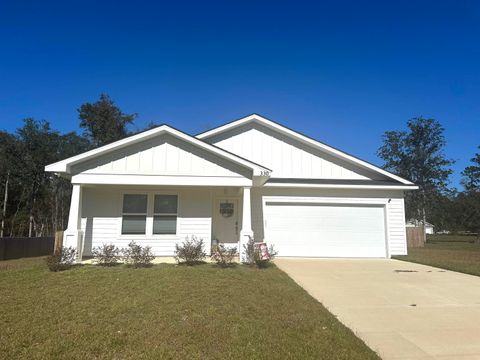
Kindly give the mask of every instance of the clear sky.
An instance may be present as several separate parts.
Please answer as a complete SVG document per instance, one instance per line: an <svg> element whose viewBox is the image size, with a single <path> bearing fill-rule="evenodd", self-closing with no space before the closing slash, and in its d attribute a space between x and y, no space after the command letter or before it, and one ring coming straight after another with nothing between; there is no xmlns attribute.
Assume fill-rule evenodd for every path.
<svg viewBox="0 0 480 360"><path fill-rule="evenodd" d="M137 112L139 129L149 122L166 123L192 133L256 112L376 164L382 163L375 155L384 131L404 129L407 119L417 116L434 117L446 127L447 155L457 161L452 184L457 184L461 172L480 144L480 1L289 1L262 2L258 1L164 1L83 1L52 2L0 1L0 129L11 131L20 126L25 116L49 120L54 128L64 132L78 129L77 109L82 103L95 101L102 92L108 93L126 113Z"/></svg>

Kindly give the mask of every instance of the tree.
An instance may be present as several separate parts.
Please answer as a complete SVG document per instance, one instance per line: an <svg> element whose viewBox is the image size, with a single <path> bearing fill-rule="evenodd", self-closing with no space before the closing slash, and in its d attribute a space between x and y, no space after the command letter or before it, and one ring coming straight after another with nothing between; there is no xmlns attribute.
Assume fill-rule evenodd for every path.
<svg viewBox="0 0 480 360"><path fill-rule="evenodd" d="M473 233L477 233L480 239L480 191L465 191L459 193L455 200L455 209L450 214L455 220L455 227L453 230L469 231Z"/></svg>
<svg viewBox="0 0 480 360"><path fill-rule="evenodd" d="M48 180L48 175L44 171L45 165L56 161L59 155L58 150L59 146L60 134L52 129L47 121L38 121L32 118L28 118L24 120L24 126L18 129L17 133L20 144L21 155L18 160L22 162L22 171L19 175L19 180L21 184L26 190L27 199L29 214L29 226L28 237L33 236L33 232L37 230L36 213L39 213L39 200L44 198L46 188ZM43 227L46 224L42 223Z"/></svg>
<svg viewBox="0 0 480 360"><path fill-rule="evenodd" d="M0 134L0 189L2 189L3 198L1 204L1 214L0 233L0 237L4 237L5 223L7 216L9 191L11 188L12 176L13 178L17 175L19 168L16 160L18 144L17 140L14 135L1 131Z"/></svg>
<svg viewBox="0 0 480 360"><path fill-rule="evenodd" d="M473 164L473 165L466 167L462 173L463 176L462 183L466 191L480 191L480 153L476 153L474 157L470 160ZM480 149L480 145L478 148Z"/></svg>
<svg viewBox="0 0 480 360"><path fill-rule="evenodd" d="M94 146L101 146L126 137L128 134L127 126L136 118L137 114L124 114L106 94L101 94L99 100L94 103L86 103L80 106L78 110L80 120L80 127L84 129L84 134L90 139Z"/></svg>
<svg viewBox="0 0 480 360"><path fill-rule="evenodd" d="M448 191L448 179L452 171L450 167L455 161L446 158L443 152L446 144L444 136L444 129L437 120L419 117L410 119L407 123L408 131L387 131L383 136L383 144L379 149L377 153L380 158L384 160L384 168L400 176L410 180L420 187L419 191L411 191L406 193L406 213L408 218L426 221L426 218L433 214L439 196L444 196Z"/></svg>

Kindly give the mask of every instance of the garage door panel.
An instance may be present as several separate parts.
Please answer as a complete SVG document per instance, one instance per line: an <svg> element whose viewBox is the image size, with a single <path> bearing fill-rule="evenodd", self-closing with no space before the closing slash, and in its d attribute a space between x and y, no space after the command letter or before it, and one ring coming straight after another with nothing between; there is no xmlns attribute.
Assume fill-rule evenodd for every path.
<svg viewBox="0 0 480 360"><path fill-rule="evenodd" d="M331 204L271 203L267 202L265 210L265 227L267 241L274 244L280 256L306 256L329 257L386 257L384 210L383 206L363 206Z"/></svg>

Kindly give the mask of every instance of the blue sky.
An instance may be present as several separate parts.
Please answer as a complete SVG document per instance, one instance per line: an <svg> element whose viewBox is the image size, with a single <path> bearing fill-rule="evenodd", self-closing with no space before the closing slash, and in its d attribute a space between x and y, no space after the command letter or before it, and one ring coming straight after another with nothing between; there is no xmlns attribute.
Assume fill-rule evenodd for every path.
<svg viewBox="0 0 480 360"><path fill-rule="evenodd" d="M12 2L1 1L0 7L0 129L11 131L20 126L25 116L49 120L53 127L63 132L79 129L76 109L83 103L95 101L101 92L108 93L124 111L138 113L137 125L140 129L149 122L168 123L192 133L256 112L376 164L382 163L375 155L384 131L402 129L409 118L417 116L435 117L446 127L447 155L457 161L451 184L457 184L461 170L466 166L480 143L480 3L473 1L369 1L261 2L257 1L179 2L108 1Z"/></svg>

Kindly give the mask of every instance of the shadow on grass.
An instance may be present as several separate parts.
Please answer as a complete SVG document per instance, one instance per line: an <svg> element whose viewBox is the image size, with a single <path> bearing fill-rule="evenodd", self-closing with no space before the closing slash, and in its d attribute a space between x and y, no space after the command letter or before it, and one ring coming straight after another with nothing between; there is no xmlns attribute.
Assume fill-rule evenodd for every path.
<svg viewBox="0 0 480 360"><path fill-rule="evenodd" d="M208 263L205 261L183 261L178 263L175 265L182 266L192 266L204 265Z"/></svg>

